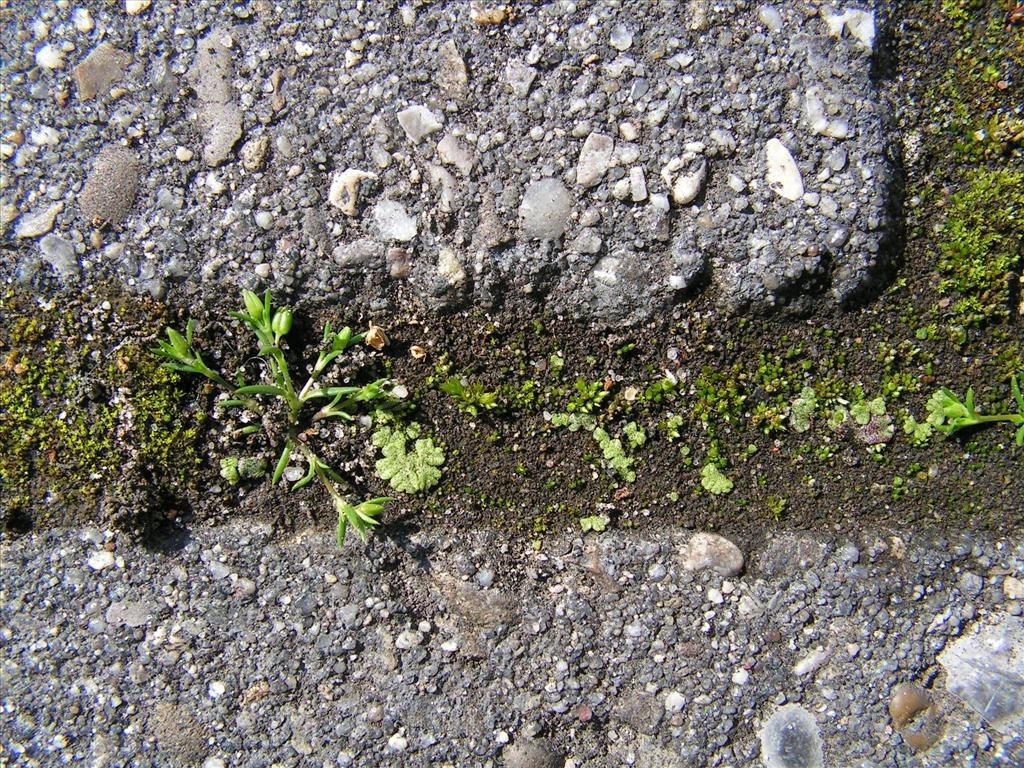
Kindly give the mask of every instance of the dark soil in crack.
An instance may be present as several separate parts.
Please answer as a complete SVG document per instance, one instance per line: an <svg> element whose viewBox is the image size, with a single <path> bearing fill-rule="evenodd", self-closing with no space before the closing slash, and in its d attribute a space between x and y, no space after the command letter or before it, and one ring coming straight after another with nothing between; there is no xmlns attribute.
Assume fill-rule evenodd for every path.
<svg viewBox="0 0 1024 768"><path fill-rule="evenodd" d="M355 384L383 376L406 389L400 418L416 422L446 453L440 483L420 495L397 494L376 475L370 425L310 425L304 436L352 484L355 497L392 496L384 527L403 537L416 529L491 527L517 540L543 543L545 532L581 526L580 519L602 514L613 527L642 529L665 525L723 531L740 541L767 537L778 528L850 531L865 525L1019 530L1024 516L1024 472L1010 423L914 442L903 429L908 416L924 422L928 397L942 385L962 395L970 386L985 412L1014 412L1010 376L1024 376L1019 259L1002 280L997 314L965 323L959 295L945 286L938 262L953 195L966 189L971 172L1021 168L1020 142L964 144L962 118L983 122L1017 99L1024 82L1021 47L1009 37L992 87L965 95L950 91L959 68L984 68L997 13L974 11L975 28L935 24L936 4L909 3L886 52L895 114L904 133L918 143L903 159L906 189L898 273L888 290L865 306L837 313L816 309L805 315L727 316L708 294L643 327L596 330L537 309L437 316L346 316L342 307L298 305L288 348L294 363L312 362L324 322L363 328L372 320L390 337L382 351L360 347L341 371ZM7 288L0 304L4 447L0 505L6 536L41 527L99 521L159 539L169 526L206 525L234 516L267 517L286 531L312 524L330 534L336 517L328 496L315 484L293 493L267 482L278 452L261 433L239 438L240 420L216 407L216 389L194 378L167 379L147 352L165 325L184 326L167 308L108 290L41 300L23 288ZM195 314L197 344L224 372L246 371L250 381L262 374L254 343L227 314L240 308L237 296ZM220 460L230 456L254 456L267 461L266 476L231 486L220 475ZM439 386L453 377L497 396L494 406L469 413ZM818 401L807 431L797 431L793 407L808 386ZM1024 206L1010 195L1005 203L1015 212L1002 242L1023 243ZM709 492L701 472L713 465L733 486L726 493ZM593 435L596 427L621 444L618 470ZM885 408L861 425L851 413L880 398ZM586 414L578 429L555 425L559 416ZM630 445L628 434L643 434L642 445Z"/></svg>

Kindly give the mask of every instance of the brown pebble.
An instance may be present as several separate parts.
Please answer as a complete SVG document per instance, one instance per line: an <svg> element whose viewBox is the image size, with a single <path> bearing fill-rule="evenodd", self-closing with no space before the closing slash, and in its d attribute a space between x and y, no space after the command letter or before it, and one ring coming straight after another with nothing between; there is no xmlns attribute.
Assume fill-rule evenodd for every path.
<svg viewBox="0 0 1024 768"><path fill-rule="evenodd" d="M931 702L928 692L921 685L910 683L898 685L892 695L889 705L889 712L894 725L898 729L902 729L909 723L921 712L928 708Z"/></svg>

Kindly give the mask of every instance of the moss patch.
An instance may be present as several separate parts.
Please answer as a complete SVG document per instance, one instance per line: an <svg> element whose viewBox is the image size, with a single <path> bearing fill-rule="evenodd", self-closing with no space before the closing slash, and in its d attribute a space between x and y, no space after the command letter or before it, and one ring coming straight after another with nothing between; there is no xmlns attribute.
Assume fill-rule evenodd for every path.
<svg viewBox="0 0 1024 768"><path fill-rule="evenodd" d="M156 327L155 309L136 302L93 308L78 303L64 304L56 300L43 304L10 290L0 298L0 310L7 320L0 329L0 434L7 436L0 447L0 480L2 484L2 523L4 530L24 528L31 522L45 526L118 518L126 514L137 520L115 519L122 527L149 530L155 521L144 518L151 513L161 518L182 501L192 486L200 460L195 446L200 421L194 409L187 407L176 375L161 368L145 347L144 326Z"/></svg>

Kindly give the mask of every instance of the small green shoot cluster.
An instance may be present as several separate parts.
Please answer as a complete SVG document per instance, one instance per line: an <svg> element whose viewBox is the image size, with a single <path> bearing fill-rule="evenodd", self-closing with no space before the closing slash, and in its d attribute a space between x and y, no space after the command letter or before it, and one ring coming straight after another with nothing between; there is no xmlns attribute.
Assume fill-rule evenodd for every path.
<svg viewBox="0 0 1024 768"><path fill-rule="evenodd" d="M567 403L566 410L570 413L593 413L608 396L610 392L604 388L604 383L600 381L589 382L579 377L575 383L575 393Z"/></svg>
<svg viewBox="0 0 1024 768"><path fill-rule="evenodd" d="M451 377L440 385L440 389L454 399L460 411L464 412L474 417L478 416L481 411L490 411L498 408L498 392L488 392L480 382L467 383L457 377Z"/></svg>
<svg viewBox="0 0 1024 768"><path fill-rule="evenodd" d="M1024 398L1015 375L1011 380L1011 391L1018 408L1017 413L982 414L975 408L973 388L969 388L963 401L947 388L940 389L929 399L927 424L948 436L962 429L997 422L1008 422L1019 426L1014 437L1017 445L1024 446Z"/></svg>
<svg viewBox="0 0 1024 768"><path fill-rule="evenodd" d="M348 327L334 332L329 323L325 325L322 342L323 347L303 386L296 386L281 343L292 327L293 313L288 307L274 308L269 289L262 298L246 289L243 293L244 311L230 314L252 331L259 344L259 354L265 363L266 378L258 383L246 384L240 374L236 384L232 384L220 373L206 364L193 344L194 323L189 319L183 334L171 328L166 329L168 341L158 340L154 354L166 359L165 366L176 371L204 376L230 394L219 406L247 411L261 420L278 412L259 398L269 397L286 407L283 444L272 478L275 485L281 480L294 454L300 455L308 465L305 475L292 484L291 491L297 490L317 479L329 494L338 515L336 537L338 545L342 545L350 524L364 541L389 500L381 497L353 505L341 487L351 484L324 461L310 445L299 437L302 427L329 419L353 422L357 412L375 402L389 397L384 388L386 381L382 379L363 386L322 386L319 382L326 369L351 347L363 341L365 334L356 334ZM222 468L228 481L243 474L237 466ZM266 426L250 425L241 430L245 435L268 430ZM310 404L321 406L308 420L302 412ZM267 431L267 439L274 445L276 436Z"/></svg>
<svg viewBox="0 0 1024 768"><path fill-rule="evenodd" d="M701 485L705 490L714 495L720 495L727 494L733 490L734 485L733 481L724 474L715 463L711 462L704 465L701 471Z"/></svg>

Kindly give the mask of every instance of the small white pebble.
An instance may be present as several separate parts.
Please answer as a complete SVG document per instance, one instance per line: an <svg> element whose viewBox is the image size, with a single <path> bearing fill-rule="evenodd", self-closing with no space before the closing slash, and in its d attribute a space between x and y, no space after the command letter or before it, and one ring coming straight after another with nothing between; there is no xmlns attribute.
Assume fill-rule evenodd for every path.
<svg viewBox="0 0 1024 768"><path fill-rule="evenodd" d="M194 152L186 147L180 146L175 151L175 156L178 161L183 162L187 162L192 160L194 156Z"/></svg>
<svg viewBox="0 0 1024 768"><path fill-rule="evenodd" d="M102 570L114 564L115 559L112 553L105 550L101 550L92 554L87 561L88 566L92 569L96 571Z"/></svg>
<svg viewBox="0 0 1024 768"><path fill-rule="evenodd" d="M307 58L313 55L315 51L312 45L300 40L295 43L294 47L297 55L301 58Z"/></svg>
<svg viewBox="0 0 1024 768"><path fill-rule="evenodd" d="M254 271L257 276L261 278L268 278L271 272L271 268L270 264L264 263L265 264L260 264L255 267Z"/></svg>
<svg viewBox="0 0 1024 768"><path fill-rule="evenodd" d="M223 194L226 191L227 187L224 183L220 181L218 177L212 173L209 173L206 178L206 185L210 192L215 195Z"/></svg>
<svg viewBox="0 0 1024 768"><path fill-rule="evenodd" d="M125 0L125 10L128 15L139 15L148 9L151 5L152 0Z"/></svg>
<svg viewBox="0 0 1024 768"><path fill-rule="evenodd" d="M396 733L389 738L388 743L388 748L393 751L400 752L405 751L408 745L408 741L405 736L400 733Z"/></svg>
<svg viewBox="0 0 1024 768"><path fill-rule="evenodd" d="M209 684L208 691L209 696L213 699L217 699L224 695L226 691L226 684L222 681L213 681Z"/></svg>
<svg viewBox="0 0 1024 768"><path fill-rule="evenodd" d="M686 700L683 694L677 691L671 691L666 696L664 702L664 707L667 712L672 713L678 713L682 711L685 706Z"/></svg>
<svg viewBox="0 0 1024 768"><path fill-rule="evenodd" d="M714 588L710 588L707 592L707 599L712 603L718 605L722 604L724 602L724 598L721 590Z"/></svg>
<svg viewBox="0 0 1024 768"><path fill-rule="evenodd" d="M77 31L84 34L92 31L95 25L90 13L88 9L84 8L76 8L73 12L72 17L72 21Z"/></svg>
<svg viewBox="0 0 1024 768"><path fill-rule="evenodd" d="M38 66L45 69L54 70L61 69L64 65L64 55L59 49L50 44L46 44L38 49L35 55L35 61Z"/></svg>
<svg viewBox="0 0 1024 768"><path fill-rule="evenodd" d="M746 669L740 668L733 673L731 678L733 683L740 686L744 685L748 682L750 677L749 673Z"/></svg>

